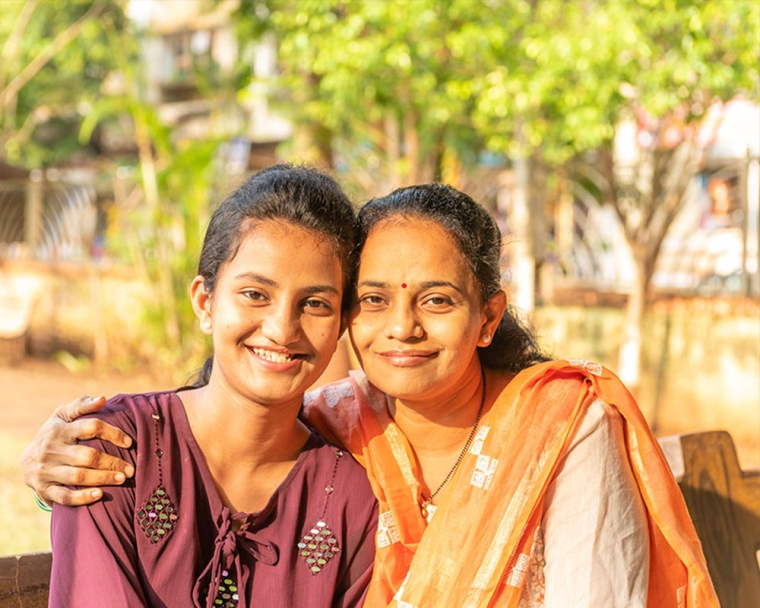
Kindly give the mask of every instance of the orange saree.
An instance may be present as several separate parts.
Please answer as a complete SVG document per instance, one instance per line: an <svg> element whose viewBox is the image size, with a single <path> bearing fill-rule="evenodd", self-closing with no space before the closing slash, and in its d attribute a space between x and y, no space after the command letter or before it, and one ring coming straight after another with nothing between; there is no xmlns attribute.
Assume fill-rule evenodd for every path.
<svg viewBox="0 0 760 608"><path fill-rule="evenodd" d="M361 372L310 395L304 409L309 422L334 441L343 444L365 467L380 507L375 566L367 601L367 607L393 606L400 608L517 606L537 529L540 524L544 496L583 412L598 398L618 410L625 422L626 451L648 515L650 552L648 606L659 608L719 607L706 567L700 545L679 490L655 438L629 392L611 372L597 364L576 360L559 360L527 368L513 379L484 417L470 449L443 495L429 526L421 514L419 475L411 448L388 413L386 396L370 385Z"/></svg>

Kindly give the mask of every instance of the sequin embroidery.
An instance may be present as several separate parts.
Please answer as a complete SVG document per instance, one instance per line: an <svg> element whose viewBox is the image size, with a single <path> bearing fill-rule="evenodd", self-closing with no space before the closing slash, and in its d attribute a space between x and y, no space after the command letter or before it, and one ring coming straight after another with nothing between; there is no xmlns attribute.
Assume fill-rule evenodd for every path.
<svg viewBox="0 0 760 608"><path fill-rule="evenodd" d="M238 589L235 582L230 574L226 569L221 572L223 578L220 581L218 587L217 596L213 602L213 606L218 606L222 608L235 608L238 604L239 597L238 593Z"/></svg>
<svg viewBox="0 0 760 608"><path fill-rule="evenodd" d="M151 543L155 544L167 536L175 526L178 519L176 508L169 496L163 487L159 485L137 511L136 515L138 523Z"/></svg>
<svg viewBox="0 0 760 608"><path fill-rule="evenodd" d="M333 484L339 463L344 454L341 450L336 450L336 457L330 481L324 489L326 495L321 515L317 521L300 540L297 544L299 554L313 575L317 574L333 560L341 550L337 537L333 533L325 520L329 499L334 490Z"/></svg>
<svg viewBox="0 0 760 608"><path fill-rule="evenodd" d="M151 543L155 544L167 537L176 525L179 517L176 507L163 485L162 464L163 451L159 446L159 423L161 419L155 409L151 416L154 428L154 453L157 458L158 474L158 484L149 497L145 500L136 513L137 522Z"/></svg>

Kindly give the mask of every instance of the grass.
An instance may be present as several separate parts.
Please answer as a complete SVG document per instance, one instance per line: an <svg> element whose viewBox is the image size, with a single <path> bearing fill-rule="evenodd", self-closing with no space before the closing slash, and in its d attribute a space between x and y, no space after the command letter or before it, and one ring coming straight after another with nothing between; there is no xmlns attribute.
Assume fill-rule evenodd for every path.
<svg viewBox="0 0 760 608"><path fill-rule="evenodd" d="M4 506L0 514L0 555L46 550L50 549L49 529L50 523L50 514L42 510L36 505L32 491L22 483L19 463L22 452L28 442L28 438L21 439L6 430L0 430L0 504Z"/></svg>

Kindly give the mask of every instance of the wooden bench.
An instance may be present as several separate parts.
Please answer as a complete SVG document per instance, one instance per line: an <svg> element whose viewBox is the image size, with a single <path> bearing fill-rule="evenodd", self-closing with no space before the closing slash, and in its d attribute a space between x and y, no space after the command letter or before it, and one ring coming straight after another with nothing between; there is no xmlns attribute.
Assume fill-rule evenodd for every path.
<svg viewBox="0 0 760 608"><path fill-rule="evenodd" d="M711 575L723 608L757 608L760 604L760 472L745 472L740 469L734 445L730 435L722 430L662 438L660 443L678 481L704 550ZM51 565L51 553L43 552L0 557L0 608L42 608L47 606L48 588Z"/></svg>
<svg viewBox="0 0 760 608"><path fill-rule="evenodd" d="M679 484L702 545L713 583L723 608L758 608L760 604L760 471L749 472L741 471L732 437L725 431L711 431L661 438L660 443Z"/></svg>
<svg viewBox="0 0 760 608"><path fill-rule="evenodd" d="M0 608L46 608L48 604L49 583L52 561L50 552L41 552L18 555L0 556Z"/></svg>

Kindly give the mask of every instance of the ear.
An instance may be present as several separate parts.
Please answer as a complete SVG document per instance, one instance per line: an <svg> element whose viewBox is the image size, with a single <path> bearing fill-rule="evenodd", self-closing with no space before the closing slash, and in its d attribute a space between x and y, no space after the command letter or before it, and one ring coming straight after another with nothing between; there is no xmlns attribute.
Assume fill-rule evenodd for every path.
<svg viewBox="0 0 760 608"><path fill-rule="evenodd" d="M212 335L211 298L211 294L206 290L204 278L199 275L194 278L190 286L190 296L193 309L199 320L201 332L207 335Z"/></svg>
<svg viewBox="0 0 760 608"><path fill-rule="evenodd" d="M506 293L502 290L500 290L490 298L484 307L483 321L477 344L478 347L486 347L490 345L506 309L507 303Z"/></svg>

